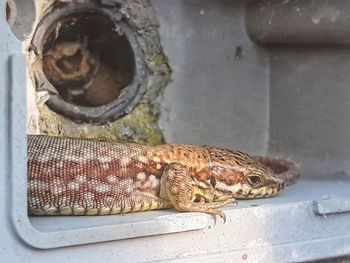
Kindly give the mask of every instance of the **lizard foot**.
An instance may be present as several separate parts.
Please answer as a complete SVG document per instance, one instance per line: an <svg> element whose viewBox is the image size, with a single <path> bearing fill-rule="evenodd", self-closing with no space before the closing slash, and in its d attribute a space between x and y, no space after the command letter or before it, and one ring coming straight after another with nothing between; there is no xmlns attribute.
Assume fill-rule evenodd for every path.
<svg viewBox="0 0 350 263"><path fill-rule="evenodd" d="M223 224L227 223L226 222L226 217L225 213L221 210L217 210L214 212L210 212L210 213L212 217L214 222L214 226L216 226L216 222L217 216L221 216L219 217L223 220ZM207 213L209 213L208 211Z"/></svg>

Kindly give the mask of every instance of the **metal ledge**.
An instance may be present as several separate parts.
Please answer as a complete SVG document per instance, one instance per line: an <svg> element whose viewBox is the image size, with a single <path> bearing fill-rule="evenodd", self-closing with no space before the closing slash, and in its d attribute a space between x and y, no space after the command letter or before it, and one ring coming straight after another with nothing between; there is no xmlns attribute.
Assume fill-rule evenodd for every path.
<svg viewBox="0 0 350 263"><path fill-rule="evenodd" d="M175 233L182 230L181 225L192 227L194 223L202 223L202 228L186 236L191 240L198 240L194 254L188 258L184 256L181 260L191 262L192 257L200 258L199 262L209 262L214 258L225 258L227 262L233 262L246 255L251 259L256 258L264 262L277 258L276 262L302 260L345 255L350 253L350 213L345 213L322 216L315 215L313 211L313 203L327 193L328 198L344 198L348 193L350 182L314 181L301 181L297 185L287 188L283 194L275 198L251 200L242 200L237 207L230 205L224 208L227 218L226 225L218 218L215 224L211 217L205 214L195 213L178 213L172 210L155 211L113 216L93 217L30 217L31 227L42 234L53 235L58 239L45 239L52 245L62 245L62 239L67 244L82 244L99 242L105 240L117 240L121 233L129 238L134 237L135 231L148 235L158 233L170 226L174 227L167 233ZM175 235L171 237L165 236L159 242L171 239L176 246L171 249L186 255L189 240L184 239L181 243L182 235ZM163 254L158 256L164 258Z"/></svg>
<svg viewBox="0 0 350 263"><path fill-rule="evenodd" d="M182 258L175 260L172 259L173 262L187 262L206 263L217 262L219 261L223 263L240 262L306 262L314 262L315 260L327 258L341 257L349 254L350 248L349 246L350 242L350 236L343 237L338 237L319 240L313 240L297 243L277 245L272 246L268 244L263 247L246 250L232 251L224 253L213 253L190 257ZM158 263L167 262L170 260L165 260L157 261Z"/></svg>
<svg viewBox="0 0 350 263"><path fill-rule="evenodd" d="M333 198L321 200L314 200L313 204L314 208L314 213L318 215L329 215L337 213L341 213L350 212L350 197L346 197L348 198Z"/></svg>

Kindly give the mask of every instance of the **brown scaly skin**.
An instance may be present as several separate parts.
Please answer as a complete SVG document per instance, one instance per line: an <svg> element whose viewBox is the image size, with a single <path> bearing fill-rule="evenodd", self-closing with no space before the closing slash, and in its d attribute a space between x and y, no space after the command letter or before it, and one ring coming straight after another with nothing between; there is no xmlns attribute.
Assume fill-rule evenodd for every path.
<svg viewBox="0 0 350 263"><path fill-rule="evenodd" d="M225 218L223 213L219 208L230 203L236 203L235 199L261 198L275 196L284 189L284 182L277 177L275 173L254 158L243 152L208 146L201 147L178 144L168 144L156 146L149 146L93 140L84 140L54 137L28 135L28 214L33 215L98 215L115 214L175 207L176 211L194 211L207 213Z"/></svg>

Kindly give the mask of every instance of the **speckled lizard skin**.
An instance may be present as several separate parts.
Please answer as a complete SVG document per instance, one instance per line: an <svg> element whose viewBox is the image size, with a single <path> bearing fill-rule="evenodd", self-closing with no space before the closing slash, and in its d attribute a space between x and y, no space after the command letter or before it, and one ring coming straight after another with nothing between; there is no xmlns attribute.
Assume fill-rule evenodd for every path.
<svg viewBox="0 0 350 263"><path fill-rule="evenodd" d="M219 208L230 203L236 203L235 199L258 198L275 196L284 189L284 183L273 171L262 164L265 159L261 158L261 162L245 153L211 146L194 146L178 144L167 144L156 146L148 146L133 144L94 140L86 140L44 136L28 135L28 214L33 215L106 215L175 207L176 211L198 211L220 216L224 218L224 214ZM285 163L287 170L295 166L291 163ZM298 170L293 170L296 175Z"/></svg>

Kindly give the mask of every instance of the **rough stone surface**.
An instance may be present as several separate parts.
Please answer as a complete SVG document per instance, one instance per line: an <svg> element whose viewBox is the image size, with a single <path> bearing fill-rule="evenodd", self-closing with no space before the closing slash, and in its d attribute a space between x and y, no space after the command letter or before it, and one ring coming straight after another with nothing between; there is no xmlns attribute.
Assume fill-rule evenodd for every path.
<svg viewBox="0 0 350 263"><path fill-rule="evenodd" d="M122 140L148 144L157 144L163 142L163 135L158 125L159 111L159 106L158 99L170 78L171 71L166 56L163 52L158 33L159 24L149 1L140 1L132 0L130 1L101 1L105 6L113 5L113 2L120 7L120 12L124 14L129 20L129 25L134 29L143 52L147 69L147 81L142 85L139 93L142 97L138 105L130 105L127 109L128 114L117 120L104 125L99 126L87 123L83 123L77 124L72 121L57 114L44 105L38 105L40 114L39 125L39 132L45 134L72 137L86 138L89 137L101 137L113 140ZM53 1L42 1L42 11L36 12L42 15L53 8Z"/></svg>
<svg viewBox="0 0 350 263"><path fill-rule="evenodd" d="M151 112L152 108L149 104L139 103L131 114L126 115L118 120L104 125L98 126L90 124L78 124L71 121L52 111L45 105L40 108L40 129L41 133L57 136L81 138L103 138L111 140L137 142L137 143L154 145L163 142L163 137L161 132L157 125L158 116L155 112Z"/></svg>

